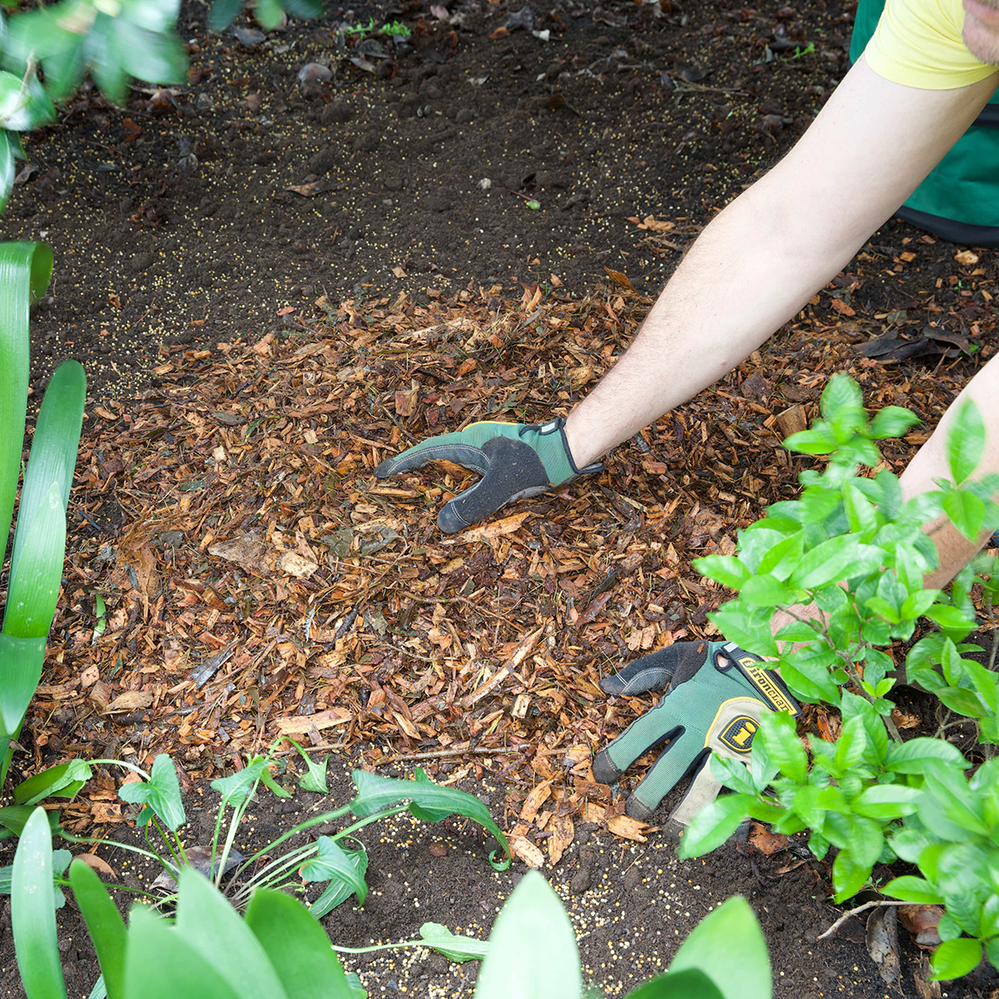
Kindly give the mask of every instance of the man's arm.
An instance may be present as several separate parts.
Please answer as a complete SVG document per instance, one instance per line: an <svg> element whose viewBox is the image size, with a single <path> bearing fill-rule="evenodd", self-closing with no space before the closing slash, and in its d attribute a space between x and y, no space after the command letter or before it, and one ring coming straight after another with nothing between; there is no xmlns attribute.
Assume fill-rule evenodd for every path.
<svg viewBox="0 0 999 999"><path fill-rule="evenodd" d="M730 371L792 317L845 266L872 233L891 216L976 118L999 84L999 73L970 86L951 90L925 90L894 84L875 74L862 57L840 84L807 132L773 169L720 213L697 239L666 286L628 350L567 419L564 432L577 467L587 465Z"/></svg>

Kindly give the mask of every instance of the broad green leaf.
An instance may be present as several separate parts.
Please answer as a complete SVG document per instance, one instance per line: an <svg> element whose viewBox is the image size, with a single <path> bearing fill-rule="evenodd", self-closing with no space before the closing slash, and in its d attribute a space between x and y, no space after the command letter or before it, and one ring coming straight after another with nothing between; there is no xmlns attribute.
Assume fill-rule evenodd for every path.
<svg viewBox="0 0 999 999"><path fill-rule="evenodd" d="M757 792L748 768L745 764L739 761L713 753L709 761L709 766L713 776L726 787L738 792L752 795Z"/></svg>
<svg viewBox="0 0 999 999"><path fill-rule="evenodd" d="M316 844L317 854L300 868L299 872L303 879L308 882L337 880L349 885L352 892L356 895L359 907L363 905L368 891L363 872L351 858L349 852L345 850L334 840L327 836L320 836Z"/></svg>
<svg viewBox="0 0 999 999"><path fill-rule="evenodd" d="M853 858L848 850L841 849L833 862L832 879L835 892L834 900L839 904L857 894L870 880L873 864L860 863Z"/></svg>
<svg viewBox="0 0 999 999"><path fill-rule="evenodd" d="M420 936L426 945L452 961L459 962L484 958L488 952L489 942L474 938L455 934L440 923L427 922L420 926Z"/></svg>
<svg viewBox="0 0 999 999"><path fill-rule="evenodd" d="M707 615L726 639L757 655L765 657L775 657L780 654L769 627L769 615L764 611L762 621L739 601L730 601L717 611Z"/></svg>
<svg viewBox="0 0 999 999"><path fill-rule="evenodd" d="M327 768L329 753L319 762L313 761L306 751L294 740L288 739L305 761L308 772L299 779L298 786L305 790L320 793L329 793L327 781Z"/></svg>
<svg viewBox="0 0 999 999"><path fill-rule="evenodd" d="M969 540L974 541L981 530L985 517L985 506L981 499L969 491L954 489L946 492L942 500L943 510L960 533Z"/></svg>
<svg viewBox="0 0 999 999"><path fill-rule="evenodd" d="M803 588L812 589L842 580L848 577L868 573L878 568L884 558L880 547L864 544L854 535L844 535L831 538L805 553L791 577L790 584Z"/></svg>
<svg viewBox="0 0 999 999"><path fill-rule="evenodd" d="M316 900L310 906L310 911L314 919L319 919L335 908L356 892L352 881L337 879L331 881ZM357 876L363 880L368 867L368 859L366 851L362 847L358 849L345 851L346 856L357 872Z"/></svg>
<svg viewBox="0 0 999 999"><path fill-rule="evenodd" d="M979 835L987 836L990 831L984 820L984 802L982 798L971 791L961 771L942 762L938 759L924 760L923 767L926 789L936 799L946 812L949 819L963 828Z"/></svg>
<svg viewBox="0 0 999 999"><path fill-rule="evenodd" d="M53 797L72 799L80 789L92 777L92 770L85 761L77 759L51 767L19 783L13 790L13 798L16 804L33 805L42 800Z"/></svg>
<svg viewBox="0 0 999 999"><path fill-rule="evenodd" d="M760 607L772 608L782 604L794 603L791 591L773 575L762 574L750 577L743 585L740 591L740 599L750 605Z"/></svg>
<svg viewBox="0 0 999 999"><path fill-rule="evenodd" d="M844 413L855 414L857 410L863 410L863 398L861 389L855 380L847 374L840 372L831 376L820 398L820 412L828 421Z"/></svg>
<svg viewBox="0 0 999 999"><path fill-rule="evenodd" d="M282 892L259 888L252 896L245 914L245 924L254 935L269 960L289 999L350 999L352 992L336 954L331 950L328 934L300 902Z"/></svg>
<svg viewBox="0 0 999 999"><path fill-rule="evenodd" d="M16 131L30 131L55 120L55 111L51 101L38 79L32 74L22 78L8 72L0 71L0 128Z"/></svg>
<svg viewBox="0 0 999 999"><path fill-rule="evenodd" d="M125 969L125 996L149 999L246 999L246 995L224 977L212 962L194 948L188 940L183 939L169 922L144 906L135 905L130 913ZM283 990L279 989L270 999L286 999Z"/></svg>
<svg viewBox="0 0 999 999"><path fill-rule="evenodd" d="M187 947L208 962L243 999L283 999L286 994L265 950L249 927L239 916L226 898L201 875L190 868L180 870L176 922L176 933Z"/></svg>
<svg viewBox="0 0 999 999"><path fill-rule="evenodd" d="M180 0L124 0L123 7L123 15L133 23L152 32L167 33L172 32L175 28L181 7Z"/></svg>
<svg viewBox="0 0 999 999"><path fill-rule="evenodd" d="M217 32L222 31L234 21L243 8L245 0L213 0L209 11L208 22L209 31Z"/></svg>
<svg viewBox="0 0 999 999"><path fill-rule="evenodd" d="M285 13L279 0L256 0L254 7L254 16L258 23L266 30L272 30L279 26L285 17Z"/></svg>
<svg viewBox="0 0 999 999"><path fill-rule="evenodd" d="M519 883L498 915L489 940L489 948L478 976L475 992L475 999L551 999L555 996L565 999L579 999L582 989L582 977L574 930L558 897L538 872L530 869Z"/></svg>
<svg viewBox="0 0 999 999"><path fill-rule="evenodd" d="M982 955L982 946L980 941L963 937L942 942L936 949L931 958L934 980L951 980L967 975L979 965Z"/></svg>
<svg viewBox="0 0 999 999"><path fill-rule="evenodd" d="M741 586L750 576L750 571L739 559L732 556L726 556L714 554L692 560L692 567L702 575L734 590L738 590Z"/></svg>
<svg viewBox="0 0 999 999"><path fill-rule="evenodd" d="M850 524L851 531L857 533L876 529L878 521L877 513L873 505L853 483L849 481L843 484L842 491L844 505Z"/></svg>
<svg viewBox="0 0 999 999"><path fill-rule="evenodd" d="M958 403L946 437L945 450L952 480L958 485L968 478L980 463L985 441L985 425L980 412L973 400L967 397Z"/></svg>
<svg viewBox="0 0 999 999"><path fill-rule="evenodd" d="M180 788L173 760L166 754L158 754L154 761L148 782L139 782L124 784L119 790L119 796L126 802L143 805L152 810L170 830L176 831L186 820L185 813L180 793Z"/></svg>
<svg viewBox="0 0 999 999"><path fill-rule="evenodd" d="M858 814L882 821L898 818L916 812L918 799L922 793L921 789L895 784L882 784L868 786L860 795L851 802L852 810Z"/></svg>
<svg viewBox="0 0 999 999"><path fill-rule="evenodd" d="M659 976L643 984L627 995L626 999L727 999L704 970L688 969L682 971L672 972Z"/></svg>
<svg viewBox="0 0 999 999"><path fill-rule="evenodd" d="M100 12L93 26L84 39L84 58L90 68L90 72L101 93L114 104L123 105L128 92L129 82L129 75L114 53L112 43L116 19Z"/></svg>
<svg viewBox="0 0 999 999"><path fill-rule="evenodd" d="M112 59L131 76L153 84L185 83L188 60L185 46L177 35L148 31L123 18L116 18L109 35L108 50Z"/></svg>
<svg viewBox="0 0 999 999"><path fill-rule="evenodd" d="M944 899L931 883L922 878L910 875L904 875L891 880L880 890L889 897L917 904L940 904Z"/></svg>
<svg viewBox="0 0 999 999"><path fill-rule="evenodd" d="M44 810L38 807L26 823L15 854L12 875L11 902L11 921L17 964L27 999L66 999L66 990L60 962L55 914L55 896L50 828Z"/></svg>
<svg viewBox="0 0 999 999"><path fill-rule="evenodd" d="M910 410L896 406L887 406L880 410L872 419L870 428L871 436L877 439L889 437L902 437L914 426L922 421Z"/></svg>
<svg viewBox="0 0 999 999"><path fill-rule="evenodd" d="M510 852L505 836L493 820L487 807L474 796L453 788L439 786L431 782L422 770L417 767L416 780L412 781L384 777L357 769L351 773L359 794L350 804L351 811L361 819L407 801L411 812L423 821L438 822L453 814L461 815L476 822L492 834L509 857Z"/></svg>
<svg viewBox="0 0 999 999"><path fill-rule="evenodd" d="M761 719L759 731L755 738L761 742L767 753L772 764L776 765L782 773L798 783L804 782L808 768L807 754L796 732L794 719L786 712L772 712L764 715Z"/></svg>
<svg viewBox="0 0 999 999"><path fill-rule="evenodd" d="M670 973L691 970L706 971L725 999L769 999L772 991L771 971L766 943L756 917L747 901L737 896L729 899L703 919L682 944L670 965ZM724 948L724 960L719 959L720 947Z"/></svg>
<svg viewBox="0 0 999 999"><path fill-rule="evenodd" d="M94 871L80 859L70 865L69 876L70 884L97 954L108 999L125 999L124 986L124 967L127 932L124 922L108 892Z"/></svg>
<svg viewBox="0 0 999 999"><path fill-rule="evenodd" d="M690 824L684 832L679 844L678 853L684 859L700 856L710 852L728 840L742 822L750 813L750 806L754 800L747 794L726 794L718 797L695 814Z"/></svg>

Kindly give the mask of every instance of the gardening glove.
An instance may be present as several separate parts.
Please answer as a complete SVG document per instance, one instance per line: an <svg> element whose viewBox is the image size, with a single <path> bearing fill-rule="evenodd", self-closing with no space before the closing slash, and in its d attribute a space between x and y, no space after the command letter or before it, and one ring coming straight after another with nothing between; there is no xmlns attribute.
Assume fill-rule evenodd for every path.
<svg viewBox="0 0 999 999"><path fill-rule="evenodd" d="M706 765L712 751L748 764L752 741L764 710L785 710L796 716L800 710L777 672L756 665L763 660L729 642L681 642L636 660L616 675L605 678L600 684L605 693L630 695L670 686L656 707L638 719L593 759L593 774L598 783L613 784L642 754L667 742L666 748L626 802L626 814L646 822L662 800L685 776L694 775L689 790L669 818L667 831L676 836L706 804L716 799L721 786Z"/></svg>
<svg viewBox="0 0 999 999"><path fill-rule="evenodd" d="M564 419L558 418L542 425L509 424L491 421L473 423L461 431L430 438L379 464L373 472L380 479L421 467L431 461L443 459L479 473L482 477L477 483L447 503L438 514L437 524L444 533L451 534L469 527L514 500L537 496L550 488L568 483L583 474L591 474L603 469L603 464L597 462L579 470L573 461L564 432Z"/></svg>

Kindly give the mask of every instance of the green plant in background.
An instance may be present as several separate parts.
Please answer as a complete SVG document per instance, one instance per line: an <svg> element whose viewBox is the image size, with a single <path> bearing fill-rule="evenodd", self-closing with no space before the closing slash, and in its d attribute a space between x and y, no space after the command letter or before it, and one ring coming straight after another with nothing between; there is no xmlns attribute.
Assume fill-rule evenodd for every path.
<svg viewBox="0 0 999 999"><path fill-rule="evenodd" d="M16 737L41 675L46 642L60 588L65 548L67 504L75 466L86 393L86 376L77 361L66 361L53 374L40 409L22 487L8 576L7 595L0 638L0 788L5 781L12 755L11 741ZM6 551L21 465L27 403L29 368L29 308L31 300L43 294L52 271L52 254L46 245L33 243L4 243L0 245L0 559Z"/></svg>
<svg viewBox="0 0 999 999"><path fill-rule="evenodd" d="M70 867L69 881L96 950L108 999L363 999L365 993L354 975L346 975L314 913L285 893L264 888L255 892L242 919L218 890L190 868L180 872L175 916L171 919L143 906L133 906L127 926L95 872L78 859ZM500 912L488 943L454 936L435 924L424 925L424 941L454 961L485 957L476 986L476 999L582 999L583 989L579 955L571 923L557 895L537 872L530 871L520 882ZM708 915L694 930L675 955L669 971L630 992L631 999L771 999L771 975L765 942L752 910L744 899L732 898ZM50 830L44 814L39 808L27 822L15 856L11 916L18 966L28 999L64 999L66 992L60 962L54 911L53 866ZM724 947L725 961L717 960Z"/></svg>
<svg viewBox="0 0 999 999"><path fill-rule="evenodd" d="M998 475L972 478L984 449L985 427L971 401L959 408L945 447L952 481L939 480L935 491L904 502L897 477L885 469L868 479L858 472L881 462L876 440L902 434L918 420L909 411L889 406L869 421L858 386L843 374L831 378L821 400L822 418L784 443L791 450L830 457L824 472L803 471L801 499L771 505L765 517L740 533L736 556L711 555L696 562L700 572L740 592L711 617L726 638L769 658L800 702L831 704L840 710L843 730L835 743L810 735L805 749L788 714L769 714L762 719L749 768L715 756L711 769L733 794L722 796L696 817L680 846L683 856L699 856L721 844L747 816L768 822L781 834L810 830L809 848L821 859L835 846L832 878L836 901L844 901L869 884L874 866L901 858L918 865L926 877L917 886L905 878L893 880L884 890L909 892L947 905L946 942L933 957L936 977L951 978L969 971L985 951L992 961L999 960L999 806L991 761L968 780L963 772L973 765L943 737L903 740L891 720L894 661L885 650L896 640L910 641L921 619L936 629L914 644L906 658L907 679L933 692L950 711L975 723L984 758L999 741L999 675L964 655L979 648L961 642L976 624L971 589L977 578L993 601L998 587L993 560L982 556L959 574L947 591L924 588L923 577L937 567L937 550L921 526L943 514L970 540L999 525ZM797 618L771 637L770 619L777 608ZM817 616L797 615L793 607L815 604Z"/></svg>
<svg viewBox="0 0 999 999"><path fill-rule="evenodd" d="M390 37L410 38L413 33L404 23L395 20L382 26L380 33Z"/></svg>
<svg viewBox="0 0 999 999"><path fill-rule="evenodd" d="M233 846L243 818L261 783L279 797L288 798L293 794L280 786L271 774L274 746L269 753L251 758L240 772L211 783L220 795L212 841L192 847L183 843L180 832L187 820L173 761L165 753L156 757L149 773L123 761L99 760L92 763L121 765L142 779L120 787L120 798L140 808L137 821L146 839L146 848L115 844L155 860L164 868L156 886L164 885L170 898L177 873L192 865L221 887L234 906L242 908L261 887L301 893L306 883L329 882L309 908L317 920L354 894L362 905L367 892L368 855L355 835L368 824L407 811L425 822L439 822L454 814L474 820L495 837L505 855L501 860L490 854L490 861L497 870L510 866L508 842L483 803L468 793L434 784L419 768L413 781L387 778L356 769L352 776L358 795L345 806L318 815L298 824L245 859ZM39 774L15 788L15 800L22 810L17 816L23 822L33 803L60 791L75 793L91 773L90 766L77 761ZM277 849L297 834L340 818L352 813L357 820L341 831L280 853ZM325 788L325 766L308 761L308 770L298 783L301 787ZM69 842L96 843L61 830L60 835ZM0 869L0 893L10 882L5 869ZM57 877L60 888L67 883Z"/></svg>

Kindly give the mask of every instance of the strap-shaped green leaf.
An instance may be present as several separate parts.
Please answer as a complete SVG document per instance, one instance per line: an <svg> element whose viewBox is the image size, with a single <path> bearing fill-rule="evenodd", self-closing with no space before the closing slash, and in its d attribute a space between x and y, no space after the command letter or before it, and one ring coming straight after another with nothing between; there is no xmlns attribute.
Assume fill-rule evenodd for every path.
<svg viewBox="0 0 999 999"><path fill-rule="evenodd" d="M45 637L24 639L0 633L0 734L9 737L14 735L22 720L40 679L44 659Z"/></svg>
<svg viewBox="0 0 999 999"><path fill-rule="evenodd" d="M658 976L627 995L627 999L727 999L704 971L689 969Z"/></svg>
<svg viewBox="0 0 999 999"><path fill-rule="evenodd" d="M282 892L260 888L254 894L246 911L245 922L266 953L289 999L351 999L353 994L339 961L332 949L326 932L301 903Z"/></svg>
<svg viewBox="0 0 999 999"><path fill-rule="evenodd" d="M15 856L12 875L11 918L17 964L27 999L66 999L66 990L60 962L55 915L55 891L53 881L53 862L49 824L44 810L38 807L25 825Z"/></svg>
<svg viewBox="0 0 999 999"><path fill-rule="evenodd" d="M582 978L577 946L572 926L559 898L541 875L533 869L525 875L501 910L490 936L488 952L478 977L475 993L476 999L551 999L557 995L561 999L579 999L582 989Z"/></svg>
<svg viewBox="0 0 999 999"><path fill-rule="evenodd" d="M32 297L39 297L47 287L52 268L52 253L45 244L22 242L0 243L0 551L6 551L20 466L27 400L29 361L29 308Z"/></svg>
<svg viewBox="0 0 999 999"><path fill-rule="evenodd" d="M316 843L317 855L301 867L300 873L305 881L319 881L336 880L349 886L351 891L356 895L359 907L363 905L368 890L364 875L365 871L354 860L336 841L327 836L321 836Z"/></svg>
<svg viewBox="0 0 999 999"><path fill-rule="evenodd" d="M224 30L234 21L245 5L245 0L216 0L212 4L209 14L208 21L209 30L216 32Z"/></svg>
<svg viewBox="0 0 999 999"><path fill-rule="evenodd" d="M69 880L76 900L95 948L100 966L108 999L124 999L124 967L127 932L124 922L107 890L93 870L81 860L76 860L70 865Z"/></svg>

